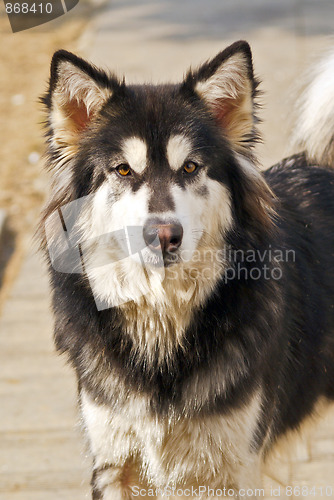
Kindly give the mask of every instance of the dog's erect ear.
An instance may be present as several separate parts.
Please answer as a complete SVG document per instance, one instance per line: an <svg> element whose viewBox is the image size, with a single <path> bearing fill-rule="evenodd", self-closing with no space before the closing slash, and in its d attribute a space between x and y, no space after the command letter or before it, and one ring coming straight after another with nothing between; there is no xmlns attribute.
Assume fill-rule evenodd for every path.
<svg viewBox="0 0 334 500"><path fill-rule="evenodd" d="M43 99L48 108L50 133L53 146L57 148L75 148L81 133L94 118L103 105L113 94L113 90L117 83L104 72L97 69L82 59L68 52L62 50L55 53L52 60L49 91Z"/></svg>
<svg viewBox="0 0 334 500"><path fill-rule="evenodd" d="M257 137L254 127L254 99L258 82L254 79L251 50L247 42L239 41L227 48L210 61L204 64L195 72L190 71L184 82L184 88L191 88L206 104L226 136L238 152L247 154L250 145L256 141Z"/></svg>

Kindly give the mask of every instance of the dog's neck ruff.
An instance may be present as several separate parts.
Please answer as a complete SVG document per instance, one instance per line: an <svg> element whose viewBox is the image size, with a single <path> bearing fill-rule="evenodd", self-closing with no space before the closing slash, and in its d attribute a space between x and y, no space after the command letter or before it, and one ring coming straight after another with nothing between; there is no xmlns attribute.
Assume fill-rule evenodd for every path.
<svg viewBox="0 0 334 500"><path fill-rule="evenodd" d="M222 262L209 263L207 258L203 252L201 262L196 262L196 267L182 263L166 268L165 279L147 293L135 301L130 301L119 306L125 319L125 326L127 333L145 356L152 357L158 355L159 362L163 362L165 358L171 356L175 349L183 346L185 331L191 323L195 310L203 306L215 287L224 270L224 266ZM208 276L208 269L212 276Z"/></svg>

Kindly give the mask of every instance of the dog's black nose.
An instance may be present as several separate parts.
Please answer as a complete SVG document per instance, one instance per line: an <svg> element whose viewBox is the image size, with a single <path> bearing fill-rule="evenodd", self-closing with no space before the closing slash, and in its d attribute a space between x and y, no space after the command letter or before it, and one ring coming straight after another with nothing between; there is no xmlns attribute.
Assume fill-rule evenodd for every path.
<svg viewBox="0 0 334 500"><path fill-rule="evenodd" d="M175 252L181 245L183 234L183 229L181 224L177 222L165 222L155 219L147 221L143 229L143 235L145 242L152 250L156 251L160 249L164 253L168 253Z"/></svg>

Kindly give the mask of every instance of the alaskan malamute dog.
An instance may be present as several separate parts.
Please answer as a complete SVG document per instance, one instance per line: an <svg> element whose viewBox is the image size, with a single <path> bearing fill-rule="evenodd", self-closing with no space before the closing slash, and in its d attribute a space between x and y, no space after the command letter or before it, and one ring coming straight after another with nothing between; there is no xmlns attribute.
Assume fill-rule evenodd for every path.
<svg viewBox="0 0 334 500"><path fill-rule="evenodd" d="M217 498L229 488L229 496L247 496L247 490L259 485L261 463L278 438L300 426L304 418L312 414L318 401L334 398L334 173L328 168L334 165L334 58L327 61L300 103L301 115L297 138L304 151L261 173L253 151L258 138L255 113L258 82L254 77L251 52L247 43L239 40L176 85L128 85L65 50L54 53L49 90L43 99L48 111L48 166L53 176L52 193L41 222L43 244L49 263L55 320L55 340L58 351L65 352L78 377L80 409L93 460L92 499L171 498Z"/></svg>

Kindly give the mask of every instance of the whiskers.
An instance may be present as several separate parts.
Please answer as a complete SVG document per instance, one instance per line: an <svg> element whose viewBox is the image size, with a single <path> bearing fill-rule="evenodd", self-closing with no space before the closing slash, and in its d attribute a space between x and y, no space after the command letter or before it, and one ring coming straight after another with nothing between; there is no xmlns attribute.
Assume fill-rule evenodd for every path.
<svg viewBox="0 0 334 500"><path fill-rule="evenodd" d="M197 243L198 245L201 241L202 242L207 246L217 247L217 237L215 237L206 230L204 229L193 229L192 232L193 237L193 241Z"/></svg>

